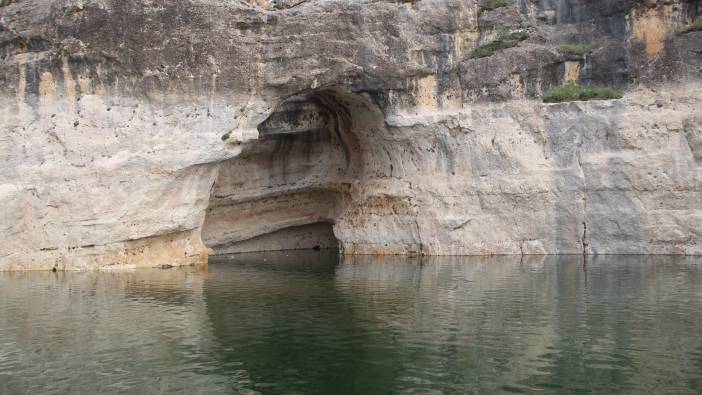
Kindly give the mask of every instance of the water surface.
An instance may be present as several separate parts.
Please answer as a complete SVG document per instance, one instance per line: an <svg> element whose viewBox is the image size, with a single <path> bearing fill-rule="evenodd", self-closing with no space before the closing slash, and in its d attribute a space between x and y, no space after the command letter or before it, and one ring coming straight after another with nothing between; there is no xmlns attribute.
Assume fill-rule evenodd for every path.
<svg viewBox="0 0 702 395"><path fill-rule="evenodd" d="M74 273L0 273L0 394L152 394L156 393L213 394L431 394L506 393L649 393L702 394L702 258L617 256L595 257L548 257L438 258L362 257L341 259L327 252L294 253L245 255L217 259L206 268L142 269L131 272Z"/></svg>

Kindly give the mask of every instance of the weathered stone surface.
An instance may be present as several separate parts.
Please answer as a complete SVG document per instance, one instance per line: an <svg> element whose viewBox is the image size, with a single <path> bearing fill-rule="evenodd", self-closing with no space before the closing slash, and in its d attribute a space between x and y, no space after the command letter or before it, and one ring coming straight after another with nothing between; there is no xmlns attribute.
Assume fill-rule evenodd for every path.
<svg viewBox="0 0 702 395"><path fill-rule="evenodd" d="M702 253L702 156L700 145L702 41L699 32L679 32L702 13L699 1L645 2L565 0L542 2L521 1L480 15L476 1L443 0L402 2L311 0L304 1L126 0L14 0L0 10L0 269L88 268L175 265L204 262L210 246L219 251L308 247L329 236L308 229L329 222L344 253L489 254L589 253ZM618 87L626 92L622 100L544 105L538 100L546 89L571 81ZM471 50L496 38L504 30L528 33L528 39L485 58L471 58ZM576 56L562 53L559 44L592 44L592 52Z"/></svg>

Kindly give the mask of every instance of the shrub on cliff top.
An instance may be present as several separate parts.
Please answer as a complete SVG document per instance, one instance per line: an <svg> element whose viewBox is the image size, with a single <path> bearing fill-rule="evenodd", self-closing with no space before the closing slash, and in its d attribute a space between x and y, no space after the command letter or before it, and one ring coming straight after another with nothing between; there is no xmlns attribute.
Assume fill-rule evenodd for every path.
<svg viewBox="0 0 702 395"><path fill-rule="evenodd" d="M470 53L470 58L481 58L491 56L497 51L513 47L517 45L520 42L528 38L528 34L524 32L515 32L509 33L505 30L503 30L498 33L496 38L492 41L476 48Z"/></svg>
<svg viewBox="0 0 702 395"><path fill-rule="evenodd" d="M605 87L597 87L583 86L576 84L569 84L547 91L543 97L543 102L548 103L552 103L572 101L602 100L611 99L617 99L622 97L621 93L613 89Z"/></svg>
<svg viewBox="0 0 702 395"><path fill-rule="evenodd" d="M486 0L481 3L479 10L479 14L488 11L507 6L507 1L505 0Z"/></svg>
<svg viewBox="0 0 702 395"><path fill-rule="evenodd" d="M568 55L583 55L592 51L593 47L591 44L563 44L558 47L561 51Z"/></svg>

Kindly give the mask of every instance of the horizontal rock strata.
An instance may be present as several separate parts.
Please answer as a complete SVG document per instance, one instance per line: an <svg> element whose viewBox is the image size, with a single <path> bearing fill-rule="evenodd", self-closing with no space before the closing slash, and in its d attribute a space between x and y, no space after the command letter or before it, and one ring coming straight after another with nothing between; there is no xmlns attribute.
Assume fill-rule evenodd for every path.
<svg viewBox="0 0 702 395"><path fill-rule="evenodd" d="M12 0L0 6L0 270L120 268L205 263L208 254L296 248L337 248L345 254L702 254L702 32L689 28L702 13L702 2L685 0L637 2L618 0L511 1L490 11L474 0L361 1L329 0L276 1ZM541 98L547 90L569 83L611 87L623 91L623 99L543 105Z"/></svg>

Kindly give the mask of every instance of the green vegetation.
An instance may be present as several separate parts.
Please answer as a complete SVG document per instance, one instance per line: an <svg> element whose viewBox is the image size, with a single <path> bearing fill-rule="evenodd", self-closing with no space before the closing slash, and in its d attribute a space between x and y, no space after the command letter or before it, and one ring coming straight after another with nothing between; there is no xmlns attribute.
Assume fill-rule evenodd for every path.
<svg viewBox="0 0 702 395"><path fill-rule="evenodd" d="M687 33L697 31L702 31L702 17L700 18L699 18L694 21L680 32L681 33Z"/></svg>
<svg viewBox="0 0 702 395"><path fill-rule="evenodd" d="M479 10L479 14L484 12L507 6L507 0L486 0L481 3Z"/></svg>
<svg viewBox="0 0 702 395"><path fill-rule="evenodd" d="M0 7L8 5L11 3L11 0L0 0Z"/></svg>
<svg viewBox="0 0 702 395"><path fill-rule="evenodd" d="M583 55L591 52L594 47L590 44L563 44L558 47L561 51L568 55Z"/></svg>
<svg viewBox="0 0 702 395"><path fill-rule="evenodd" d="M622 97L621 93L613 89L605 87L597 87L583 86L576 84L569 84L547 91L543 97L543 102L548 103L552 103L572 101L602 100L611 99L617 99Z"/></svg>
<svg viewBox="0 0 702 395"><path fill-rule="evenodd" d="M228 132L221 136L222 141L225 141L229 139L230 137L230 133Z"/></svg>
<svg viewBox="0 0 702 395"><path fill-rule="evenodd" d="M494 40L488 43L475 48L470 54L470 58L481 58L491 56L497 51L513 47L515 46L520 42L528 38L528 34L524 32L516 32L508 33L506 29L501 29Z"/></svg>
<svg viewBox="0 0 702 395"><path fill-rule="evenodd" d="M634 69L629 69L627 77L628 77L629 82L634 82L638 77L638 72Z"/></svg>

